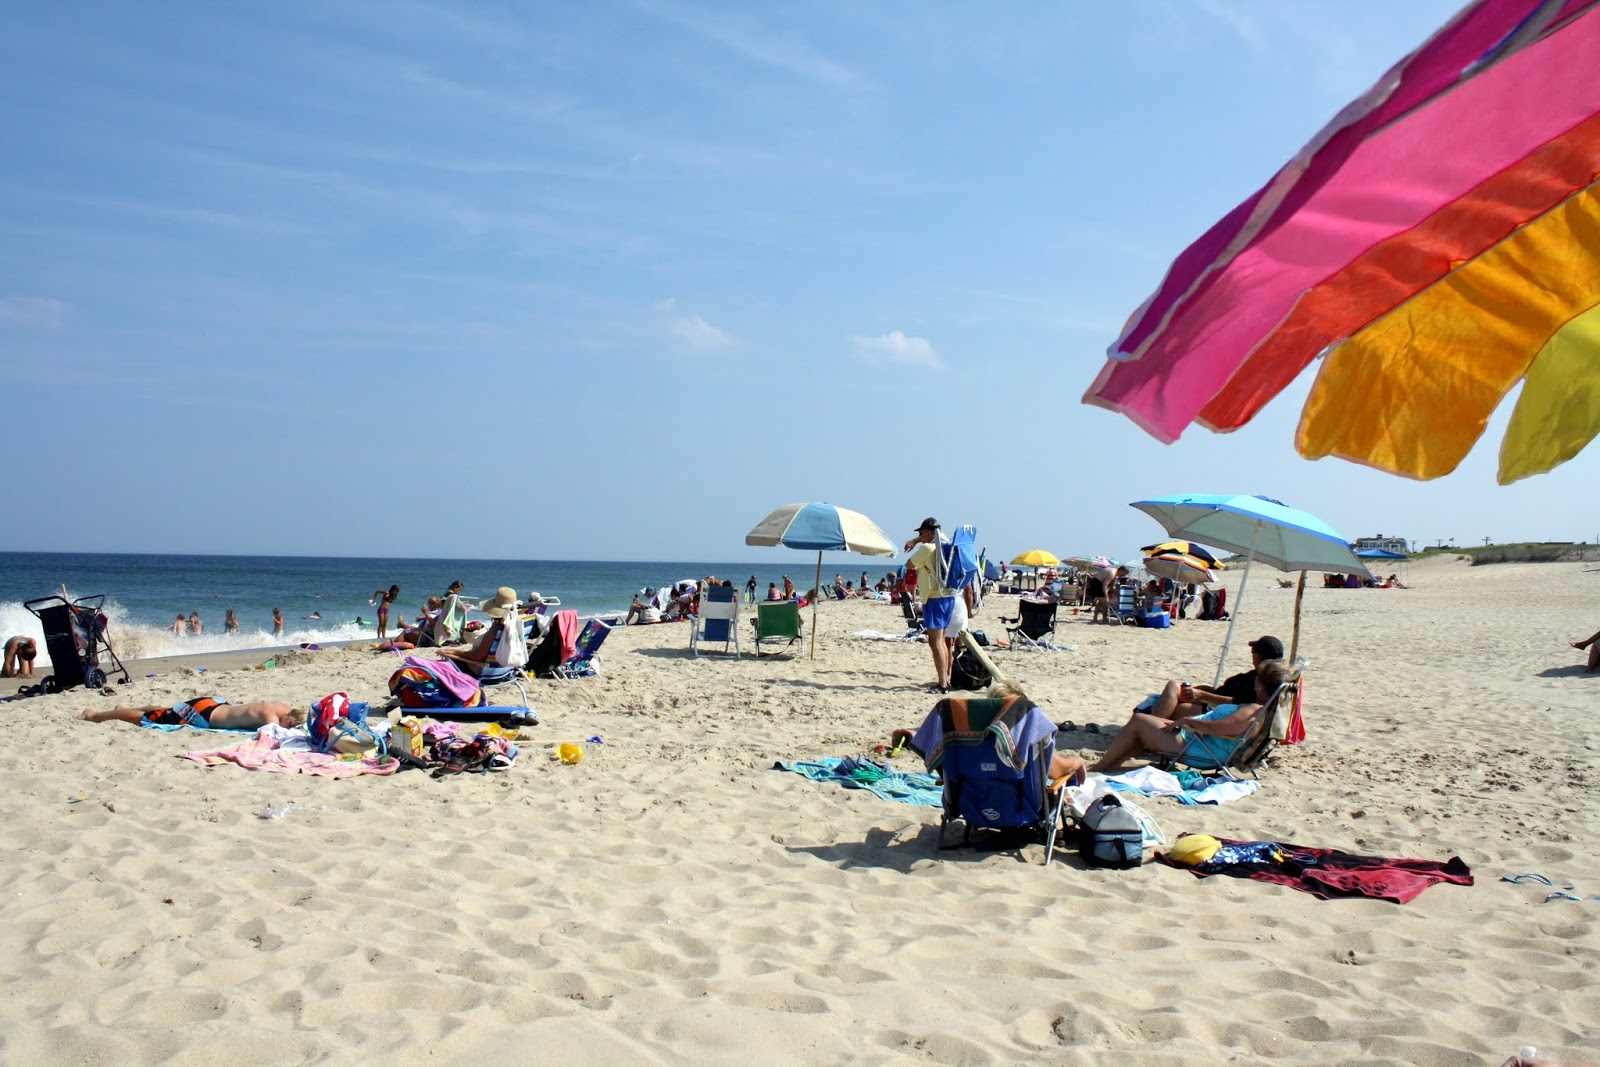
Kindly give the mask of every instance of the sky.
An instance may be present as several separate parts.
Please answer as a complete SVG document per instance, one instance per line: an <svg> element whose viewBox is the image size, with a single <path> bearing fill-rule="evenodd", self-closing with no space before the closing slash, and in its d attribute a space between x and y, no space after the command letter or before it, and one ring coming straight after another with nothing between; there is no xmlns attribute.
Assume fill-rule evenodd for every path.
<svg viewBox="0 0 1600 1067"><path fill-rule="evenodd" d="M1293 452L1293 432L1314 368L1241 431L1159 444L1121 416L1080 403L1121 326L1186 245L1265 180L1345 104L1455 12L1438 0L1135 0L1119 4L791 3L103 3L13 6L0 45L0 360L11 485L0 550L739 561L771 558L742 538L774 506L823 499L868 514L898 543L926 516L976 525L990 552L1130 553L1162 532L1128 502L1171 493L1261 493L1313 512L1350 538L1382 533L1422 543L1600 539L1599 449L1511 488L1495 485L1495 456L1512 400L1455 474L1424 484Z"/></svg>

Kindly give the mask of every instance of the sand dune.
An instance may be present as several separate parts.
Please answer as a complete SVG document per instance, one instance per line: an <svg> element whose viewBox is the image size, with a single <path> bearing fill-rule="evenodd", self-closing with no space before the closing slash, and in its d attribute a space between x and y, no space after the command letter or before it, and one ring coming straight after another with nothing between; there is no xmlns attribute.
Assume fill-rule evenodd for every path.
<svg viewBox="0 0 1600 1067"><path fill-rule="evenodd" d="M1272 885L1192 876L1160 865L1113 873L1027 855L932 854L934 813L770 770L774 760L859 753L928 711L926 646L855 639L856 629L897 630L898 610L879 605L824 605L817 659L689 659L686 626L635 627L612 635L598 679L535 685L544 721L510 773L432 780L420 774L336 781L200 768L173 754L218 745L217 735L156 732L71 719L103 698L78 692L7 705L0 971L7 983L0 1051L6 1062L338 1063L376 1056L399 1062L919 1062L1496 1064L1525 1043L1551 1055L1600 1055L1600 901L1541 903L1547 889L1498 881L1531 870L1600 895L1594 847L1600 677L1583 675L1566 641L1594 630L1600 575L1580 564L1469 566L1450 560L1414 566L1410 591L1307 591L1301 650L1308 658L1308 742L1273 759L1260 794L1217 809L1148 803L1165 828L1469 862L1478 884L1434 887L1410 904L1321 900ZM1066 615L1058 638L1076 651L996 654L1055 719L1114 724L1162 677L1209 679L1225 626L1187 621L1166 632L1095 626ZM300 655L271 670L172 671L122 687L118 700L142 705L213 691L232 699L378 698L396 659L363 650ZM1288 632L1292 592L1252 578L1236 640ZM554 762L547 743L602 735L576 767ZM975 624L998 635L995 598ZM305 808L271 820L258 813L289 802ZM1087 754L1106 738L1079 732Z"/></svg>

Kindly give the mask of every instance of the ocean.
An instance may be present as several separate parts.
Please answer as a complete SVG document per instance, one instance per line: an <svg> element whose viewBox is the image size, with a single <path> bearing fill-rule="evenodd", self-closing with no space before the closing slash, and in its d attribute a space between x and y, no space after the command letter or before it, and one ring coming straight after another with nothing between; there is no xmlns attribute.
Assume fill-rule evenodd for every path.
<svg viewBox="0 0 1600 1067"><path fill-rule="evenodd" d="M402 589L394 613L414 619L423 601L459 579L470 598L487 599L501 586L511 586L524 598L533 590L585 615L625 613L636 590L710 576L732 579L741 589L752 574L758 579L758 596L787 573L802 591L814 584L816 556L776 549L771 563L524 561L45 553L0 553L0 641L15 634L43 639L38 620L23 607L26 601L55 594L64 582L71 597L105 594L112 647L122 660L366 638L376 636L374 592L396 583ZM844 564L824 563L824 582L830 584L835 573L857 582L865 569L874 582L894 567L890 560L855 558ZM200 636L179 636L168 630L178 613L198 613L204 626ZM281 608L286 632L272 634L272 608ZM241 631L224 633L225 612L235 611Z"/></svg>

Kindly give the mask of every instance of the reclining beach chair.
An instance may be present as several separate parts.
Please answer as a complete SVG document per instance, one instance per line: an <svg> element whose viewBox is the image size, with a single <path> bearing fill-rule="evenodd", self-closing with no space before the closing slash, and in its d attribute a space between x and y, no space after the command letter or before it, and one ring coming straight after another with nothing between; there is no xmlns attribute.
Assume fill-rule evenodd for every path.
<svg viewBox="0 0 1600 1067"><path fill-rule="evenodd" d="M690 645L692 654L698 657L700 641L722 642L726 654L731 643L733 656L740 659L738 624L740 604L737 590L731 586L709 586L702 595L698 617L691 620L692 624Z"/></svg>
<svg viewBox="0 0 1600 1067"><path fill-rule="evenodd" d="M1109 598L1107 607L1108 621L1126 625L1137 625L1137 589L1131 584L1124 583L1118 585Z"/></svg>
<svg viewBox="0 0 1600 1067"><path fill-rule="evenodd" d="M1053 850L1057 828L1048 804L1046 776L1054 753L1056 728L1044 713L1023 696L1006 700L950 698L939 700L909 744L923 759L928 770L943 777L943 806L935 853L951 848L972 847L985 851L1019 848L1041 842ZM947 827L958 820L965 826L961 842L947 845Z"/></svg>
<svg viewBox="0 0 1600 1067"><path fill-rule="evenodd" d="M526 708L530 707L525 685L528 679L525 669L528 659L525 627L519 607L513 606L506 614L503 628L491 650L491 660L483 666L479 676L480 687L485 690L503 686L515 686L521 698L521 705Z"/></svg>
<svg viewBox="0 0 1600 1067"><path fill-rule="evenodd" d="M1237 780L1237 772L1248 772L1254 778L1274 746L1287 735L1305 662L1297 659L1292 673L1262 705L1245 734L1231 750L1212 736L1193 734L1183 750L1177 754L1149 752L1144 756L1163 769L1180 766L1201 770L1213 770L1230 780Z"/></svg>
<svg viewBox="0 0 1600 1067"><path fill-rule="evenodd" d="M1044 650L1056 650L1053 642L1057 618L1057 604L1053 601L1041 601L1024 598L1018 601L1018 615L1016 619L1000 619L1004 623L1008 623L1007 632L1014 648L1032 648Z"/></svg>
<svg viewBox="0 0 1600 1067"><path fill-rule="evenodd" d="M450 594L445 600L430 629L430 636L433 644L443 646L460 640L465 623L468 606L458 594Z"/></svg>
<svg viewBox="0 0 1600 1067"><path fill-rule="evenodd" d="M577 637L572 654L554 668L554 677L567 680L590 676L598 673L598 653L613 627L598 619L590 619Z"/></svg>
<svg viewBox="0 0 1600 1067"><path fill-rule="evenodd" d="M803 625L798 605L792 601L775 601L759 603L753 624L755 628L755 643L757 655L776 655L780 652L762 652L762 642L785 641L783 652L791 649L803 635Z"/></svg>

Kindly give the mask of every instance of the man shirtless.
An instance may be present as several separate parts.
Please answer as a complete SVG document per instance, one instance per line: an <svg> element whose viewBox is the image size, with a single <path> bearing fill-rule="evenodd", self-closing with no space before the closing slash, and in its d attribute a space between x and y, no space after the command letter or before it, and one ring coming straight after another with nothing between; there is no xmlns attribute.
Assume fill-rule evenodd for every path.
<svg viewBox="0 0 1600 1067"><path fill-rule="evenodd" d="M84 711L80 717L91 722L122 721L136 724L144 720L159 725L185 725L202 729L255 729L265 725L293 727L304 723L307 713L280 702L263 701L241 704L230 704L211 697L195 697L170 707L155 705L136 707L118 706L111 709Z"/></svg>
<svg viewBox="0 0 1600 1067"><path fill-rule="evenodd" d="M0 677L33 677L37 649L34 640L25 636L14 636L5 641L3 670L0 670Z"/></svg>

